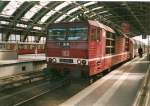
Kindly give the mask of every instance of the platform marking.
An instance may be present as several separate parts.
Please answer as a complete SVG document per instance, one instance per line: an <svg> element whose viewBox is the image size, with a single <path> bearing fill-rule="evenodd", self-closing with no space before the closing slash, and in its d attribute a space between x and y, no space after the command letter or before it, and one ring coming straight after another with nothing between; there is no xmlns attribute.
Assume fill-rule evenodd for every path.
<svg viewBox="0 0 150 106"><path fill-rule="evenodd" d="M116 70L113 71L108 75L97 81L88 87L82 90L82 91L75 95L71 98L65 102L59 105L60 106L74 106L87 96L91 93L97 88L103 84L105 82L110 79L114 76L117 76L114 74L117 74L122 71L118 71L120 70L133 62L134 60L131 61L126 63L122 66ZM140 60L144 59L142 58L140 59L138 60Z"/></svg>
<svg viewBox="0 0 150 106"><path fill-rule="evenodd" d="M92 105L95 106L105 106L106 104L109 100L115 93L119 88L124 81L126 80L130 73L126 73L122 75L118 80L118 81L115 82L112 87L110 87L104 95L100 97L100 99L94 104ZM134 67L132 67L128 69L131 71ZM140 62L144 57L140 59L139 58ZM135 66L135 63L131 63L134 64Z"/></svg>
<svg viewBox="0 0 150 106"><path fill-rule="evenodd" d="M60 106L74 106L75 105L87 96L94 91L94 90L100 86L109 79L115 75L108 75L110 76L106 76L103 80L100 80L96 82L90 86L86 88L74 96L73 97L63 104L59 105Z"/></svg>
<svg viewBox="0 0 150 106"><path fill-rule="evenodd" d="M144 80L138 92L134 101L133 106L137 106L139 104L141 97L142 94L143 96L143 91L144 89L143 88L146 83L144 82L146 82L145 77L146 79L146 75L145 74ZM149 92L147 95L145 106L149 106L148 103L148 101L147 101L149 98ZM148 75L148 71L150 70L150 64L149 66L146 72L147 72Z"/></svg>
<svg viewBox="0 0 150 106"><path fill-rule="evenodd" d="M83 101L81 100L87 97L85 96L87 96L91 93L97 88L100 86L109 79L113 77L114 76L116 76L113 74L120 72L119 70L123 68L132 63L134 64L134 62L137 58L139 62L140 61L143 60L145 56L142 56L144 57L139 59L137 56L135 59L134 59L126 63L122 66L118 68L118 69L113 71L108 75L97 81L95 83L84 89L82 91L75 95L65 102L59 105L60 106L73 106L77 105L80 101Z"/></svg>
<svg viewBox="0 0 150 106"><path fill-rule="evenodd" d="M150 90L147 95L145 106L149 106L150 100Z"/></svg>
<svg viewBox="0 0 150 106"><path fill-rule="evenodd" d="M13 105L14 106L18 106L24 103L34 99L47 93L51 91L50 90L46 90L48 91L45 91L37 95L25 100Z"/></svg>
<svg viewBox="0 0 150 106"><path fill-rule="evenodd" d="M105 94L101 97L100 96L100 100L99 98L97 102L92 105L95 106L105 106L106 104L109 100L115 93L119 88L121 85L127 78L129 74L130 73L126 73L122 75L118 80L118 82L117 80L110 89L109 87L109 91L108 89Z"/></svg>

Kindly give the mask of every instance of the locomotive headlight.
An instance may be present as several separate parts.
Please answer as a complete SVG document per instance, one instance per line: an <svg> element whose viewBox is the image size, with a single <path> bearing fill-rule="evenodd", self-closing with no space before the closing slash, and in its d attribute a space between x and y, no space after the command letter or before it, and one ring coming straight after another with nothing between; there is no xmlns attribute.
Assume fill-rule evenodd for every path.
<svg viewBox="0 0 150 106"><path fill-rule="evenodd" d="M86 65L86 60L82 60L82 64L85 65Z"/></svg>
<svg viewBox="0 0 150 106"><path fill-rule="evenodd" d="M53 59L51 58L49 58L49 62L52 63Z"/></svg>
<svg viewBox="0 0 150 106"><path fill-rule="evenodd" d="M52 61L54 63L56 63L56 58L53 58Z"/></svg>
<svg viewBox="0 0 150 106"><path fill-rule="evenodd" d="M77 64L81 64L81 60L78 59L77 62Z"/></svg>

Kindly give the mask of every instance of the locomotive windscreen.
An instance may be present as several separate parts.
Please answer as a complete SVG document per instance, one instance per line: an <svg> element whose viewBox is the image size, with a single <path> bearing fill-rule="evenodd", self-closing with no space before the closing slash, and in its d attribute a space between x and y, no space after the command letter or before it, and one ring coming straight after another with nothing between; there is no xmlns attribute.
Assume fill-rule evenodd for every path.
<svg viewBox="0 0 150 106"><path fill-rule="evenodd" d="M52 28L48 30L48 40L87 40L88 28L84 27L79 28L75 27L76 28Z"/></svg>

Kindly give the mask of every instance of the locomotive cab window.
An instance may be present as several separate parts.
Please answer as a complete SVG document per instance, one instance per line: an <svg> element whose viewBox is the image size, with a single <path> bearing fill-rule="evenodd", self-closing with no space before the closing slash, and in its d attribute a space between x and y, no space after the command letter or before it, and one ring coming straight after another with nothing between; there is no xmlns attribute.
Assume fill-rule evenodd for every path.
<svg viewBox="0 0 150 106"><path fill-rule="evenodd" d="M75 27L73 28L61 28L63 29L57 28L53 29L49 29L48 35L48 39L51 40L87 40L87 35L88 29L86 27L80 28Z"/></svg>

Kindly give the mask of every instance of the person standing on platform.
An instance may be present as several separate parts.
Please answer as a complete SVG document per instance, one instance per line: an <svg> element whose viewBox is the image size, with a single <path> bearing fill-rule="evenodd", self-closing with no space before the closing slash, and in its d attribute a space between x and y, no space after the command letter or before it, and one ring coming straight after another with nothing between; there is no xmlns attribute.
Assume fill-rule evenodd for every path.
<svg viewBox="0 0 150 106"><path fill-rule="evenodd" d="M143 48L142 50L141 45L139 49L138 47L138 52L140 57L144 56L143 55Z"/></svg>

